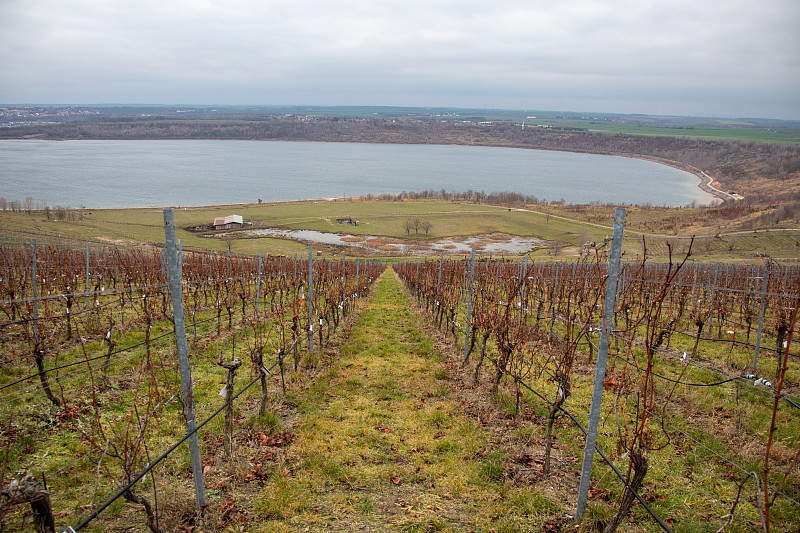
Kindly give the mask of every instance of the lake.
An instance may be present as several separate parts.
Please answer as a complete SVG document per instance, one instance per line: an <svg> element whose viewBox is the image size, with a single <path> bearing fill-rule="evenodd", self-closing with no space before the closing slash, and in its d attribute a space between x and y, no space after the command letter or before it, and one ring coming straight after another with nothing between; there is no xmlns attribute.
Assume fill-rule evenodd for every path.
<svg viewBox="0 0 800 533"><path fill-rule="evenodd" d="M570 203L644 204L676 206L713 201L714 197L698 188L699 179L690 173L648 161L622 157L513 148L442 145L371 144L268 141L163 140L155 141L64 141L0 140L0 195L11 201L32 197L36 202L93 208L202 205L278 201L443 189L450 191L516 192L552 201L562 199Z"/></svg>

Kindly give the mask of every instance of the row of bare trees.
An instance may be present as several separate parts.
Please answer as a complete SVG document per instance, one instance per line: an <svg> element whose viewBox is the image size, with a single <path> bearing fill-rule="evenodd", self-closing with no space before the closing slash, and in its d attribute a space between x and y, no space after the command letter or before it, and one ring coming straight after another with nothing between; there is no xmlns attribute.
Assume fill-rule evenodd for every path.
<svg viewBox="0 0 800 533"><path fill-rule="evenodd" d="M19 212L24 212L27 214L40 213L46 216L47 220L68 221L83 220L85 208L72 208L71 206L57 205L53 207L49 206L46 201L41 200L37 202L30 196L21 201L19 200L9 200L4 197L0 197L0 210L4 211Z"/></svg>
<svg viewBox="0 0 800 533"><path fill-rule="evenodd" d="M433 227L433 223L429 221L424 221L417 217L411 219L406 219L403 224L404 229L407 235L410 235L411 231L414 230L415 234L419 234L421 230L427 236Z"/></svg>

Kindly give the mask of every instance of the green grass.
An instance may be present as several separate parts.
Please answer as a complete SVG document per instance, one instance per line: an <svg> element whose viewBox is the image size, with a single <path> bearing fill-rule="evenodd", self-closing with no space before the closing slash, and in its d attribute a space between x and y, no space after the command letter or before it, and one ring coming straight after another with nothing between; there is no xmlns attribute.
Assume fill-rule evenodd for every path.
<svg viewBox="0 0 800 533"><path fill-rule="evenodd" d="M5 396L2 408L3 434L15 435L3 468L9 478L27 470L46 475L59 527L76 523L87 511L80 506L90 501L96 489L95 501L101 504L121 479L120 460L103 454L103 440L107 438L118 448L124 435L138 432L138 422L154 407L146 402L157 387L163 405L157 408L148 426L147 443L149 454L159 454L185 430L180 399L180 385L174 341L155 338L172 330L172 323L160 317L152 323L151 335L154 340L147 358L143 346L114 355L109 366L109 382L104 384L101 360L92 362L94 369L91 373L83 360L105 354L107 349L102 339L112 317L115 324L113 338L120 350L143 342L145 326L139 312L127 302L124 316L114 296L100 296L99 312L73 319L72 340L66 340L63 330L59 336L59 344L48 351L46 367L75 363L81 364L51 374L51 379L62 378L63 384L54 387L57 396L64 394L69 410L54 408L34 386L28 394ZM196 420L202 420L218 408L221 400L218 394L224 380L224 371L214 364L223 348L229 355L232 334L237 334L238 350L242 350L242 318L237 312L231 332L226 328L217 336L215 321L199 326L199 337L195 343L190 319L187 326L195 387ZM184 446L179 448L157 468L160 502L167 501L166 517L173 512L172 497L184 499L191 486L188 449ZM22 338L12 328L3 340L3 356L0 362L0 384L4 385L30 373L33 367ZM237 402L236 411L246 411L236 431L271 434L283 428L283 420L273 409L260 416L252 413L258 391L255 387ZM98 532L118 520L127 524L142 522L134 507L120 500L113 507L120 511L99 517ZM219 416L204 428L201 446L206 459L214 460L220 448L216 441L222 431L223 419ZM136 489L146 493L152 490L152 475ZM214 310L204 310L197 315L199 321L215 316ZM8 391L4 395L39 383L34 379ZM134 463L137 469L148 460L142 456ZM89 441L89 437L101 440L99 450ZM100 482L94 480L101 456ZM209 488L209 497L212 502L219 494ZM98 417L94 416L94 399L99 405ZM74 410L78 414L63 417ZM97 434L101 426L105 436Z"/></svg>
<svg viewBox="0 0 800 533"><path fill-rule="evenodd" d="M247 236L245 232L232 233L233 239L225 240L219 235L211 237L185 229L211 222L216 215L234 213L240 214L255 227L272 227L288 229L307 229L334 233L386 237L400 239L430 239L498 233L541 238L544 242L560 242L561 257L576 257L581 244L589 240L600 242L611 234L613 209L600 206L532 206L525 210L439 201L334 201L317 200L311 201L183 208L175 211L177 235L187 250L192 248L226 251L251 254L263 252L275 255L306 256L309 244L283 239ZM694 257L704 260L752 260L755 252L766 252L775 257L800 257L800 234L796 231L738 231L732 227L727 234L724 227L686 229L696 220L704 220L707 212L700 208L632 208L627 209L624 250L627 257L636 258L642 254L642 235L646 235L648 256L662 260L667 253L667 243L672 243L675 256L684 250L690 236L698 234L693 251ZM163 210L152 208L86 210L82 219L70 222L57 222L37 213L28 214L0 211L0 228L7 232L23 229L41 235L37 238L43 242L51 235L59 235L80 241L89 240L120 244L164 243ZM411 217L432 223L429 234L406 234L403 223ZM360 221L357 227L337 224L335 218L351 216ZM532 252L532 258L552 259L550 246ZM314 249L332 253L338 252L337 248L315 245ZM714 237L722 229L721 239Z"/></svg>
<svg viewBox="0 0 800 533"><path fill-rule="evenodd" d="M653 127L630 125L603 125L596 127L604 132L619 134L655 136L684 137L735 140L747 142L789 143L794 144L800 142L800 136L797 131L774 131L742 127L717 128L707 127Z"/></svg>
<svg viewBox="0 0 800 533"><path fill-rule="evenodd" d="M658 515L676 520L675 531L717 531L721 522L702 518L722 507L718 502L733 502L741 472L729 460L747 471L763 472L763 449L771 419L772 395L733 383L707 388L675 385L659 379L656 383L656 398L672 397L663 412L660 399L658 410L649 418L654 450L650 451L650 467L643 492ZM598 444L624 471L628 464L618 449L614 419L637 410L636 400L605 391ZM772 469L785 471L800 434L800 422L789 405L782 403L779 409ZM605 502L596 501L591 504L591 514L580 530L591 531L607 522L621 496L619 481L602 462L596 461L593 482L612 492ZM592 385L593 366L586 363L586 351L578 354L577 366L572 379L572 394L565 405L585 426ZM732 364L734 375L752 358L752 352L739 347L731 350L729 344L709 340L699 343L698 352L704 363L720 369ZM524 441L541 444L545 423L535 419L547 416L546 404L530 393L523 396L522 410L533 423L522 422L515 432ZM711 383L719 380L719 375L700 368L690 367L689 372L681 377L683 366L673 360L658 356L654 369L655 374L689 382ZM582 435L563 416L556 424L556 437L561 449L577 455L584 445ZM508 417L513 413L513 381L507 379L493 400ZM773 512L783 524L794 524L800 515L796 506L779 497ZM756 483L749 482L737 512L751 520L758 520L758 511L752 504ZM526 381L536 390L552 399L555 389L547 376L534 376ZM694 340L688 336L674 335L670 349L691 351ZM484 466L485 475L497 474L500 463L488 456ZM786 483L789 497L796 499L797 474L793 472ZM791 362L786 382L796 384L798 364ZM482 372L484 386L489 387L493 366L485 362L487 368ZM770 376L774 373L774 358L759 367ZM637 356L640 367L644 362L641 348L633 346L631 354ZM620 376L623 364L620 360L612 360L617 368L608 375ZM731 526L731 531L745 531L745 527L738 521ZM636 518L648 520L639 508L635 513ZM716 336L716 327L703 333L712 337ZM491 346L489 352L493 358L497 355L496 347ZM638 376L636 369L629 367L626 372ZM772 472L775 480L784 475ZM564 327L555 329L563 336Z"/></svg>
<svg viewBox="0 0 800 533"><path fill-rule="evenodd" d="M434 239L443 237L498 233L540 237L546 240L558 239L575 244L583 237L600 238L607 233L605 229L563 219L557 219L532 211L521 211L489 206L440 202L343 202L309 201L271 204L255 204L175 210L176 234L186 248L200 248L227 251L227 243L219 238L205 238L184 228L210 222L221 213L236 213L260 226L294 229L309 229L327 232L407 238L403 223L409 218L419 218L434 224L429 235L411 233L410 237ZM160 208L87 210L83 220L72 222L48 221L43 215L5 212L0 212L0 227L10 230L16 228L42 234L59 235L79 240L99 240L124 243L143 242L164 243L163 213ZM231 251L245 253L265 252L288 255L307 253L307 245L281 239L260 237L256 238L236 238L231 245ZM352 216L361 222L358 227L338 225L335 217Z"/></svg>
<svg viewBox="0 0 800 533"><path fill-rule="evenodd" d="M568 487L546 490L549 482L517 485L506 477L517 443L511 435L533 447L543 437L546 406L531 394L524 394L521 423L511 426L513 387L505 382L495 400L501 420L489 431L454 391L471 386L472 380L460 381L457 368L446 365L449 348L426 331L427 317L419 317L391 270L381 278L370 303L340 345L326 346L305 359L304 370L318 372L314 380L300 372L291 374L289 396L280 397L278 381L271 382L274 401L266 415L254 415L252 397L243 399L240 438L243 454L255 453L247 435L270 434L287 429L298 432L295 444L269 469L269 477L236 499L250 514L252 531L293 531L393 527L398 530L487 531L523 531L539 529L545 519L572 512ZM732 501L737 471L719 459L717 453L759 473L764 458L735 439L740 433L762 439L769 424L770 397L746 388L741 394L742 410L741 430L734 432L736 407L735 384L705 390L677 387L674 396L686 410L667 416L672 440L665 449L654 451L645 487L659 516L677 519L676 531L717 531L721 521L701 518L726 511L699 490L723 502ZM52 471L90 450L76 430L53 430L57 414L38 394L14 406L12 424L24 435L9 449L10 471ZM230 346L230 331L218 336L205 332L192 350L200 420L216 408L224 372L213 364L222 349ZM58 509L81 517L86 487L92 484L96 464L87 459L76 463L77 476L59 476L48 481L58 498ZM621 493L619 481L598 462L594 483L613 494L607 501L592 501L584 530L592 530L608 520ZM190 489L188 452L183 447L161 468L162 489L176 499ZM579 467L574 459L582 448L582 436L563 416L555 425L561 473L567 475ZM133 388L112 387L102 394L104 424L117 430L129 412ZM154 450L164 447L183 429L179 403L169 404L152 430ZM592 368L584 364L573 377L573 393L566 405L584 423L591 387ZM790 409L780 409L775 451L785 457L797 447L800 424ZM153 355L160 386L179 389L172 348L161 346ZM209 498L217 505L244 473L234 463L209 482ZM727 360L740 368L747 355L705 340L698 351L711 361ZM613 396L607 395L599 444L613 454L615 447ZM206 457L216 457L223 423L221 417L205 428L201 445ZM142 523L134 505L118 504L105 523ZM780 523L797 523L799 511L779 499L773 514ZM530 379L531 386L548 396L556 392L546 375ZM683 367L665 360L654 369L660 375L677 376ZM116 375L137 371L137 365L122 358L111 366ZM651 521L637 508L629 531L650 527ZM60 363L82 360L77 344L57 356ZM716 376L692 368L687 381L711 381ZM86 389L79 389L73 401L77 405L92 405ZM281 418L285 405L298 406L299 420ZM11 382L21 374L4 365L0 383ZM693 339L674 336L672 348L689 349ZM798 500L797 476L790 476L785 491ZM743 500L740 510L748 518L756 516L754 507ZM143 338L138 329L127 335L123 346ZM104 351L100 341L86 342L89 352ZM154 334L170 329L168 321L155 323ZM794 363L788 378L796 384L798 368ZM101 495L114 488L110 482L100 485ZM242 455L252 465L260 456ZM109 460L107 468L116 475L118 471ZM484 382L492 377L488 362ZM765 358L761 368L769 368L770 360ZM655 432L661 421L652 418ZM207 310L199 319L215 314ZM691 485L681 478L691 475ZM141 488L150 491L149 480Z"/></svg>
<svg viewBox="0 0 800 533"><path fill-rule="evenodd" d="M653 136L682 137L713 139L736 140L745 142L800 143L800 129L795 122L789 122L778 125L755 122L744 120L736 121L713 119L687 119L678 117L671 120L663 118L631 117L621 117L621 120L609 116L606 120L547 117L536 120L536 124L546 124L554 127L585 128L592 131L614 134Z"/></svg>
<svg viewBox="0 0 800 533"><path fill-rule="evenodd" d="M493 437L464 414L449 390L440 396L430 395L436 385L449 377L442 358L423 331L421 319L408 311L411 303L392 271L387 271L378 283L372 303L368 305L340 349L342 357L321 375L300 401L302 419L292 451L294 467L266 486L259 497L259 514L296 531L341 519L340 528L390 527L399 531L495 531L502 523L517 530L534 530L544 517L559 511L561 506L532 487L517 488L507 500L500 515L496 511L503 488L503 461L506 454L502 451L481 459L483 449L493 446ZM313 508L279 516L274 499L288 489L301 498L313 493Z"/></svg>

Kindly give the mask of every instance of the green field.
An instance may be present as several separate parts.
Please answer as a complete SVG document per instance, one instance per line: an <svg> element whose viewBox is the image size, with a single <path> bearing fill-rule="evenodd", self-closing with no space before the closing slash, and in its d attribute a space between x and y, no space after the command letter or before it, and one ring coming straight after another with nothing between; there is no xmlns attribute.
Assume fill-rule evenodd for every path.
<svg viewBox="0 0 800 533"><path fill-rule="evenodd" d="M389 118L413 118L436 117L445 120L464 120L520 123L524 120L530 125L542 124L557 128L573 129L632 135L692 137L699 138L736 140L745 142L800 143L800 124L796 121L785 121L765 119L728 119L708 117L690 117L610 114L497 109L424 108L406 107L312 107L287 108L296 114L327 117L362 118L376 117Z"/></svg>
<svg viewBox="0 0 800 533"><path fill-rule="evenodd" d="M738 128L699 128L653 127L619 124L608 125L603 124L596 129L610 133L617 133L635 135L693 137L700 138L737 140L747 142L767 142L796 143L800 142L800 130L796 129L780 131L768 131L746 127Z"/></svg>
<svg viewBox="0 0 800 533"><path fill-rule="evenodd" d="M202 237L203 232L191 232L185 228L211 223L216 216L239 214L254 227L269 227L291 229L308 229L328 232L406 238L404 223L410 217L431 222L432 227L428 235L411 233L411 237L433 239L442 237L497 233L542 237L547 240L560 239L567 243L576 242L581 233L602 238L607 233L605 229L529 211L513 210L499 207L445 202L370 202L348 201L305 201L268 204L179 208L174 211L179 237L187 247L223 250L228 246L222 239ZM163 210L158 208L86 210L83 219L72 222L47 221L42 214L0 212L0 226L7 230L25 230L42 234L62 235L80 239L159 243L163 241ZM263 238L236 238L233 245L235 251L248 252L263 250L273 253L283 253L294 249L283 240ZM357 227L337 224L336 218L350 216L360 221Z"/></svg>
<svg viewBox="0 0 800 533"><path fill-rule="evenodd" d="M800 143L800 126L793 124L777 128L740 121L714 121L708 124L694 125L648 124L630 123L623 120L583 120L552 118L545 118L535 122L553 127L585 128L590 131L613 134L656 136L687 137L708 139L733 140L748 142L787 143Z"/></svg>
<svg viewBox="0 0 800 533"><path fill-rule="evenodd" d="M420 240L433 240L446 237L499 234L536 237L549 244L532 252L534 257L552 257L553 253L566 258L578 256L580 245L587 241L601 242L611 234L612 208L583 209L573 206L534 206L524 209L441 201L400 201L317 200L312 201L175 208L177 235L187 249L229 250L240 253L266 253L276 255L302 254L308 250L308 244L290 240L267 237L253 237L242 231L209 237L206 231L191 231L192 227L211 223L215 217L233 214L242 215L249 228L306 229L332 233ZM700 213L702 209L629 208L626 217L624 250L629 258L641 257L642 237L646 237L647 254L651 259L664 260L668 253L667 243L672 245L673 254L684 253L691 236L697 236L692 255L701 260L753 260L754 254L765 252L774 257L791 258L800 257L800 231L788 229L751 232L720 232L716 225L712 230L687 230L676 233L666 227L678 227ZM163 209L159 208L87 209L71 221L48 220L44 213L0 212L0 228L4 233L27 232L45 242L48 237L60 236L72 239L97 241L115 244L164 243ZM429 233L406 233L405 222L414 219L431 223ZM351 217L360 222L356 227L338 224L336 218ZM314 246L326 254L341 252L337 247Z"/></svg>

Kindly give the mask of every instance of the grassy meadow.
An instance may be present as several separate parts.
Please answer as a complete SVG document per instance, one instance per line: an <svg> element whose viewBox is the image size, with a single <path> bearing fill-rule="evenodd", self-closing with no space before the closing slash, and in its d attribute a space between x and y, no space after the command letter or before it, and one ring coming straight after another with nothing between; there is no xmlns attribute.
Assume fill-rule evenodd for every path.
<svg viewBox="0 0 800 533"><path fill-rule="evenodd" d="M184 247L252 254L260 252L275 255L288 255L306 253L309 244L283 239L248 235L246 231L223 232L191 231L194 227L211 223L216 216L241 214L246 222L245 229L270 228L314 230L333 233L415 240L432 240L449 237L500 234L536 237L548 242L539 249L531 250L532 257L578 258L581 245L587 241L601 242L612 233L613 208L601 206L538 205L516 208L443 201L389 201L341 199L174 208L178 236ZM635 207L627 207L624 251L628 258L642 257L644 240L648 259L667 260L670 246L674 255L686 253L690 238L695 237L692 254L698 260L750 261L764 253L777 258L800 258L800 230L791 227L761 228L751 231L739 231L730 220L715 218L708 208ZM159 208L77 209L73 220L58 221L42 212L22 212L0 211L0 227L5 232L21 231L39 235L43 243L49 235L120 244L163 243L163 210ZM406 221L415 219L431 224L429 231L405 232ZM328 254L341 253L341 247L314 245L315 249ZM360 222L357 227L338 224L336 218L352 217ZM364 254L357 249L347 249L348 256Z"/></svg>

